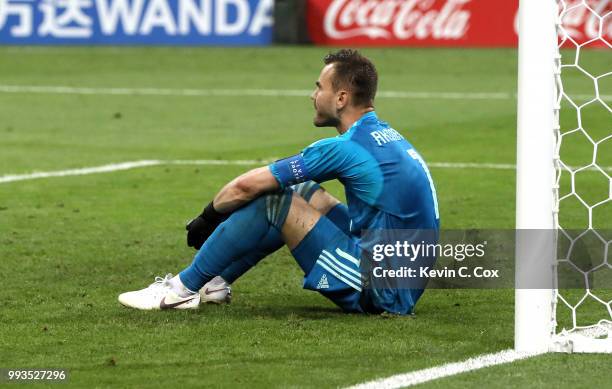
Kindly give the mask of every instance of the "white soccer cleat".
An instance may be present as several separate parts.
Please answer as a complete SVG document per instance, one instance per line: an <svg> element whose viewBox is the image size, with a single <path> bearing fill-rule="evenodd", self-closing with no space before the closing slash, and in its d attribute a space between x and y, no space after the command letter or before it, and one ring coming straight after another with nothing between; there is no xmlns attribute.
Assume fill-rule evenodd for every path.
<svg viewBox="0 0 612 389"><path fill-rule="evenodd" d="M186 297L182 297L172 290L170 281L174 275L168 273L165 278L159 277L155 277L155 282L145 289L123 293L118 296L118 300L122 305L133 308L143 310L178 309L194 309L198 308L200 301L200 295L197 293Z"/></svg>
<svg viewBox="0 0 612 389"><path fill-rule="evenodd" d="M216 276L202 287L199 292L200 297L202 302L218 304L230 303L232 298L231 290L231 286L220 276Z"/></svg>

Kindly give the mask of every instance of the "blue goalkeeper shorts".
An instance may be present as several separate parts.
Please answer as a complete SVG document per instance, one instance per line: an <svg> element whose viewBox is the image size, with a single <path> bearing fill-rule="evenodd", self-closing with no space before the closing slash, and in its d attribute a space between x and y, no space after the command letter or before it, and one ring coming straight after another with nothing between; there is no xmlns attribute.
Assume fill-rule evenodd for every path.
<svg viewBox="0 0 612 389"><path fill-rule="evenodd" d="M386 312L403 315L412 313L415 305L423 293L424 288L405 288L399 287L373 288L364 286L371 285L371 281L367 266L360 266L361 262L362 249L358 238L347 234L323 215L292 253L305 272L303 287L320 293L329 299L346 312L365 313L372 313L376 314Z"/></svg>
<svg viewBox="0 0 612 389"><path fill-rule="evenodd" d="M362 288L362 282L360 272L360 263L361 249L358 244L358 239L346 234L327 218L323 215L315 225L292 252L293 255L302 266L306 273L304 280L303 287L320 293L332 301L346 312L365 312L360 303Z"/></svg>

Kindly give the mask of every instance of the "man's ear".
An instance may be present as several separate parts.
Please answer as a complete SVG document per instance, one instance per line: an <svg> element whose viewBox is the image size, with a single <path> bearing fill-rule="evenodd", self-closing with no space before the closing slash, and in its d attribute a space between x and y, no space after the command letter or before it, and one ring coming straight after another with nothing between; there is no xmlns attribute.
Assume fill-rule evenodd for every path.
<svg viewBox="0 0 612 389"><path fill-rule="evenodd" d="M349 106L348 105L350 101L350 94L345 90L340 89L337 93L336 98L336 108L337 110L341 110L347 106Z"/></svg>

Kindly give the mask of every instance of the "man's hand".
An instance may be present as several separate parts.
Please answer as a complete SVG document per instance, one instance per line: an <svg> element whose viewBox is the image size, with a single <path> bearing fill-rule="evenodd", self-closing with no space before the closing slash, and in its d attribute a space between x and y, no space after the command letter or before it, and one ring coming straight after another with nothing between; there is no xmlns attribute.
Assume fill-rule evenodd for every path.
<svg viewBox="0 0 612 389"><path fill-rule="evenodd" d="M212 202L207 205L202 214L191 220L186 226L187 234L187 243L189 247L193 247L198 251L204 243L217 227L221 223L226 220L229 215L218 213L215 209Z"/></svg>

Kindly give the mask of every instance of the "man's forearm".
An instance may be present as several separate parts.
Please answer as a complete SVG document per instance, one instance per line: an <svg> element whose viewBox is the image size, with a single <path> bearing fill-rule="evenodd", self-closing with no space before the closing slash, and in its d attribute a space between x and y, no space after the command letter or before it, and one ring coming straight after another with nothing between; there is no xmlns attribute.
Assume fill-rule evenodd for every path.
<svg viewBox="0 0 612 389"><path fill-rule="evenodd" d="M232 212L260 196L262 194L278 188L279 186L276 180L270 172L268 167L261 167L250 171L236 178L222 188L220 192L215 197L213 203L215 210L220 213L225 214Z"/></svg>
<svg viewBox="0 0 612 389"><path fill-rule="evenodd" d="M252 194L244 190L237 181L240 177L225 185L215 197L213 203L215 210L223 214L230 213L253 200Z"/></svg>

